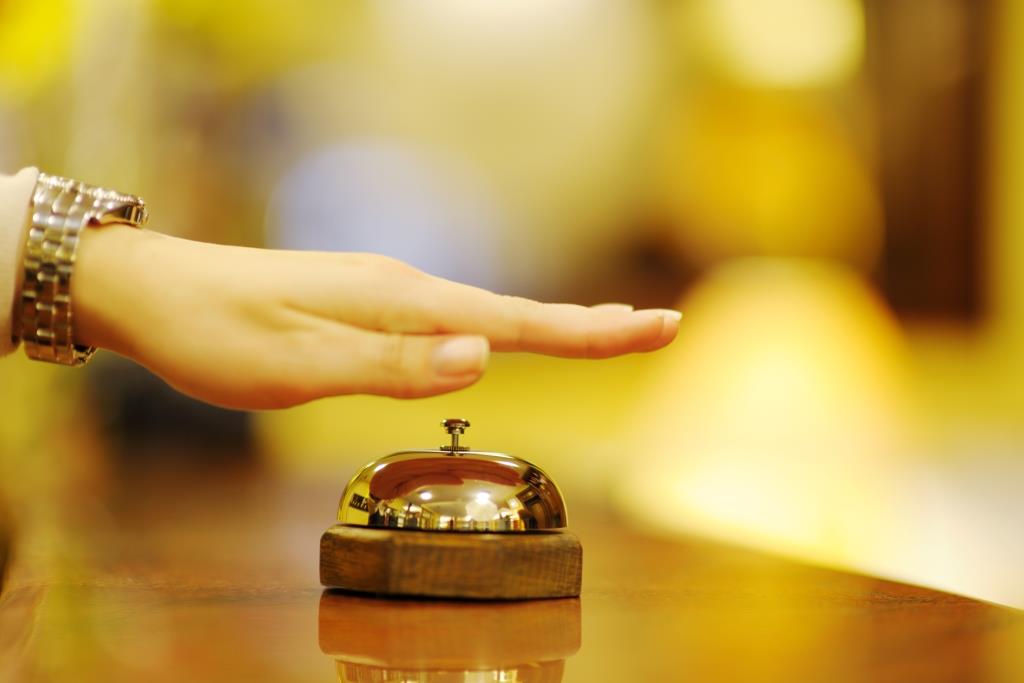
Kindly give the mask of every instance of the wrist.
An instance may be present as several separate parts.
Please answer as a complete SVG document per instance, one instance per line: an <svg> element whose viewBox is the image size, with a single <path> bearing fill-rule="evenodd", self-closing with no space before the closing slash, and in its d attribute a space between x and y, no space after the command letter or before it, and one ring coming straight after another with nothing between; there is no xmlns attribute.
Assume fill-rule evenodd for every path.
<svg viewBox="0 0 1024 683"><path fill-rule="evenodd" d="M74 275L71 282L75 338L76 343L108 349L130 356L132 333L130 327L134 313L140 308L136 302L145 295L139 291L145 286L146 269L153 264L145 255L146 247L163 238L160 234L123 225L116 224L82 230L77 252Z"/></svg>

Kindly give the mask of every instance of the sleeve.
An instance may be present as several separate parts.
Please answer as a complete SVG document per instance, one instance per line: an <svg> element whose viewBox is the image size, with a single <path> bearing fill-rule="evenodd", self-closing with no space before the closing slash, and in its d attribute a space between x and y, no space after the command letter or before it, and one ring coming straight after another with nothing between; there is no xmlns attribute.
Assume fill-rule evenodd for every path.
<svg viewBox="0 0 1024 683"><path fill-rule="evenodd" d="M16 295L20 288L23 271L21 266L26 232L29 221L29 210L31 197L38 175L37 168L26 168L13 175L0 175L0 356L10 354L15 347L11 339L12 327L12 318Z"/></svg>

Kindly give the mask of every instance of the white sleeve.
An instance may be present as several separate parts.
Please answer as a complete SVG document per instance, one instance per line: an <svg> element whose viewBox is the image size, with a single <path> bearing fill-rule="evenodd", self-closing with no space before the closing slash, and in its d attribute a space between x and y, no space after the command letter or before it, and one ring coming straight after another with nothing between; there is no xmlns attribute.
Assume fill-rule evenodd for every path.
<svg viewBox="0 0 1024 683"><path fill-rule="evenodd" d="M20 288L23 274L22 261L28 223L31 197L38 174L37 168L26 168L13 175L0 175L0 356L10 354L15 348L11 340L12 318L16 295Z"/></svg>

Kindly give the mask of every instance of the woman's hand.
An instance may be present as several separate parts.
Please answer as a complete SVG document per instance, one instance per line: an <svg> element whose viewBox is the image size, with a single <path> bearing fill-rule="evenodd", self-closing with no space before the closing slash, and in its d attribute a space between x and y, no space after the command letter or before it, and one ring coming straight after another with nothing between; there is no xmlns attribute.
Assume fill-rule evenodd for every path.
<svg viewBox="0 0 1024 683"><path fill-rule="evenodd" d="M534 352L567 357L599 358L661 348L675 338L680 314L673 311L632 311L628 306L612 305L591 308L562 304L546 304L497 294L433 277L390 258L366 254L274 251L199 243L120 226L84 230L78 253L73 289L76 340L81 343L108 348L141 363L183 392L210 403L249 409L284 407L331 395L365 393L407 398L428 396L460 389L478 381L486 366L489 350Z"/></svg>

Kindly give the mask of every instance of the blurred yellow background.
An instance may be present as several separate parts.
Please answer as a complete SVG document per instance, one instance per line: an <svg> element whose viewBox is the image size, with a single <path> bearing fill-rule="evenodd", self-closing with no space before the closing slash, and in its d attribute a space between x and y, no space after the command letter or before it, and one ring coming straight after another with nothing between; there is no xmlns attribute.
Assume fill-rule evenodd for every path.
<svg viewBox="0 0 1024 683"><path fill-rule="evenodd" d="M679 340L666 352L593 363L520 356L497 357L480 385L455 395L411 402L346 396L245 421L264 465L281 474L335 478L339 490L357 465L398 448L437 446L439 418L461 414L474 421L470 444L535 460L564 485L571 504L611 506L637 523L668 534L696 532L1023 607L1024 441L1024 192L1024 4L1012 2L809 0L564 0L396 2L132 0L0 1L0 164L7 173L26 165L140 193L152 207L152 229L202 240L281 247L385 252L437 274L510 293L591 304L611 300L679 308L685 314ZM45 510L47 496L74 486L91 491L93 505L119 472L90 446L126 425L114 394L126 391L113 361L74 374L28 362L19 355L2 361L0 473L16 506ZM948 302L913 281L919 249L945 244L970 276L968 287L936 265L936 281L953 283ZM903 134L930 130L949 147L894 161ZM941 217L893 210L895 199L918 192L934 200ZM891 103L907 82L921 89L922 108L904 110ZM81 415L102 416L111 403L117 418L78 432ZM962 192L974 209L941 202ZM923 288L922 307L904 303ZM962 126L958 107L977 115Z"/></svg>

